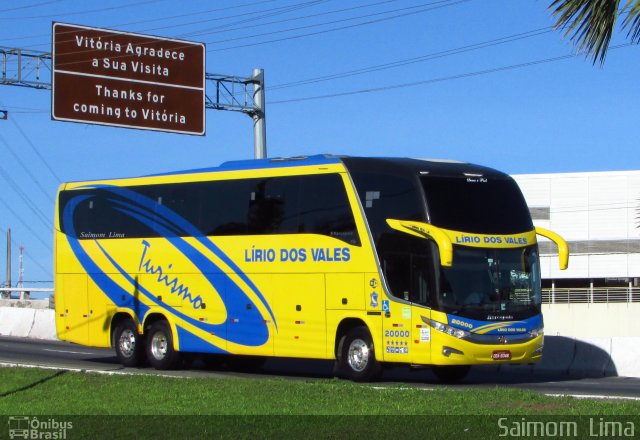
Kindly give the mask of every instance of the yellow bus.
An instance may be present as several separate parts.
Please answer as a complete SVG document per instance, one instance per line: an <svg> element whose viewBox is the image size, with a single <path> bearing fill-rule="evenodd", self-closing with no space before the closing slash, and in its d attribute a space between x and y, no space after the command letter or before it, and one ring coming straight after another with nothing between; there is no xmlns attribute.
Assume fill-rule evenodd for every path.
<svg viewBox="0 0 640 440"><path fill-rule="evenodd" d="M213 353L250 359L285 357L335 360L339 375L354 380L370 380L380 373L383 364L430 365L441 379L454 380L464 376L472 364L531 363L541 360L543 345L540 268L536 235L541 233L559 244L560 266L568 265L567 244L553 232L534 228L527 205L516 183L508 176L492 169L462 162L390 158L316 156L227 162L217 167L134 178L66 183L59 190L55 222L55 299L58 338L88 346L113 347L120 362L127 367L149 362L155 369L175 369L183 353Z"/></svg>

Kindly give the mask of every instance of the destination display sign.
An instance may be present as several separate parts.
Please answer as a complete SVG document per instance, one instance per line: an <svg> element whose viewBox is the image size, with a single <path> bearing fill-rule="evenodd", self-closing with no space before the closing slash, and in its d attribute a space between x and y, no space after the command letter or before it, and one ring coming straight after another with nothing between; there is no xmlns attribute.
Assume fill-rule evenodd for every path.
<svg viewBox="0 0 640 440"><path fill-rule="evenodd" d="M52 119L59 120L200 135L205 135L205 47L203 43L199 43L61 23L53 23L53 38L52 61L53 67L52 90Z"/></svg>

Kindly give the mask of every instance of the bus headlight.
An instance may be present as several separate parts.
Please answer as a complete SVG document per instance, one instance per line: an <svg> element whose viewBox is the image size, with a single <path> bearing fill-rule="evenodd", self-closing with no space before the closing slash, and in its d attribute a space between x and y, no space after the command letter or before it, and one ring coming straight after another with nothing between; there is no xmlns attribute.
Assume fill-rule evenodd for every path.
<svg viewBox="0 0 640 440"><path fill-rule="evenodd" d="M542 327L538 327L540 328L533 329L529 331L529 335L533 338L544 335L544 328Z"/></svg>
<svg viewBox="0 0 640 440"><path fill-rule="evenodd" d="M466 339L470 334L470 332L443 324L437 321L429 319L423 318L423 322L424 321L430 326L436 330L442 332L460 339Z"/></svg>

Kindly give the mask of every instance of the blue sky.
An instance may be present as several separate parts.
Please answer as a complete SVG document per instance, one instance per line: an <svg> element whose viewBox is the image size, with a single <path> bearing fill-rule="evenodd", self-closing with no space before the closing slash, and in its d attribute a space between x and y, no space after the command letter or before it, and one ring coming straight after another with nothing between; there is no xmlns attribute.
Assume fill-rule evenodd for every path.
<svg viewBox="0 0 640 440"><path fill-rule="evenodd" d="M639 47L629 46L610 51L604 66L595 66L581 55L550 61L576 52L570 42L554 29L548 6L552 0L221 0L217 1L121 0L89 1L63 0L16 0L0 3L0 46L50 51L52 21L93 26L203 42L207 45L206 72L249 76L254 66L265 69L267 108L267 150L269 157L325 153L373 156L395 156L456 159L483 164L512 174L639 169L636 130L640 83L637 79ZM207 111L207 134L201 137L52 121L50 115L51 94L47 91L5 86L0 88L0 110L9 110L9 120L0 121L0 283L4 283L4 231L11 227L14 241L13 282L17 280L17 245L26 246L25 277L26 281L52 281L51 228L56 190L61 181L131 176L216 165L226 161L253 158L253 131L250 117L234 112ZM281 87L287 83L364 70L364 73L293 87ZM625 44L626 31L617 30L612 45ZM390 68L379 68L392 63L401 65ZM306 99L335 94L330 98Z"/></svg>

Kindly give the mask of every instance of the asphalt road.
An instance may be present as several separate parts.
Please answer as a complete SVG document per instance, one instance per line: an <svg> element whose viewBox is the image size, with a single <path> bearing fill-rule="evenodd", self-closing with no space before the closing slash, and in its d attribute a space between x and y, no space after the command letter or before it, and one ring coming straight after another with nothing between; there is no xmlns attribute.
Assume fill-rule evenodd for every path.
<svg viewBox="0 0 640 440"><path fill-rule="evenodd" d="M125 368L117 362L113 350L80 346L64 342L31 340L23 338L0 337L0 365L23 365L124 374L158 374L170 376L209 377L276 377L292 379L333 378L333 362L281 358L269 359L262 368L248 372L228 367L218 362L211 365L198 358L194 359L189 368L175 371L157 371L151 368ZM572 377L565 374L533 374L530 369L525 367L495 368L474 367L464 381L452 387L457 388L472 388L477 387L490 388L498 386L527 389L550 395L569 395L590 398L612 398L640 400L640 378L616 377ZM414 370L407 367L386 368L383 376L376 386L400 385L432 389L444 386L440 384L428 368Z"/></svg>

